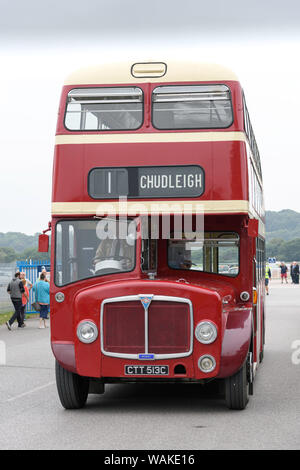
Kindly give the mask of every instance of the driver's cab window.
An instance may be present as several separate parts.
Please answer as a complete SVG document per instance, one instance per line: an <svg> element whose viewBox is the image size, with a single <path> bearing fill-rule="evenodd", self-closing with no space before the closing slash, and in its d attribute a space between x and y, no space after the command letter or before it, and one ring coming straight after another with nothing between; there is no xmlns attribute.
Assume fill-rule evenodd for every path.
<svg viewBox="0 0 300 470"><path fill-rule="evenodd" d="M110 219L86 219L84 220L71 220L59 222L56 226L56 247L55 280L56 285L63 285L90 277L131 271L135 268L136 252L136 224L134 220Z"/></svg>

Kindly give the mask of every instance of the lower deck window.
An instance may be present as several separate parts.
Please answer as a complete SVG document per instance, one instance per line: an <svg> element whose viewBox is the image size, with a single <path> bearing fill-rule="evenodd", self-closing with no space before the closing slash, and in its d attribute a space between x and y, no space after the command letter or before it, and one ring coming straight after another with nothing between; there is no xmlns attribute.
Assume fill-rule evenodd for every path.
<svg viewBox="0 0 300 470"><path fill-rule="evenodd" d="M213 273L229 276L236 276L239 272L239 237L236 233L222 232L205 232L204 240L179 240L171 239L168 243L168 264L170 268Z"/></svg>

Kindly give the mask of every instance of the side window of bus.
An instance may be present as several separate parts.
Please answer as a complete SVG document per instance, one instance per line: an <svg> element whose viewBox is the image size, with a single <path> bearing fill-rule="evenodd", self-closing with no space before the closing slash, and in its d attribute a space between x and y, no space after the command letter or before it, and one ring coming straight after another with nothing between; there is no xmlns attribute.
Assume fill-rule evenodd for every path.
<svg viewBox="0 0 300 470"><path fill-rule="evenodd" d="M254 161L255 162L256 170L261 178L262 178L262 174L260 156L258 149L258 148L254 134L249 115L244 94L243 95L243 101L244 123L244 127L249 143Z"/></svg>
<svg viewBox="0 0 300 470"><path fill-rule="evenodd" d="M265 244L263 239L259 238L257 238L256 243L256 280L259 281L265 278Z"/></svg>
<svg viewBox="0 0 300 470"><path fill-rule="evenodd" d="M204 240L200 241L196 239L192 241L182 240L170 240L168 247L168 263L170 268L175 269L181 269L206 272L214 273L229 276L236 276L239 272L239 236L235 233L213 232L206 232Z"/></svg>
<svg viewBox="0 0 300 470"><path fill-rule="evenodd" d="M154 127L158 129L190 129L213 128L228 128L233 122L233 115L230 92L229 88L225 85L194 85L192 86L161 86L154 89L152 99L152 119Z"/></svg>
<svg viewBox="0 0 300 470"><path fill-rule="evenodd" d="M134 130L140 128L143 122L143 93L140 88L134 87L129 88L121 87L119 88L87 88L73 89L68 93L65 117L65 126L68 130L75 131L88 131L97 130L101 131L118 130Z"/></svg>

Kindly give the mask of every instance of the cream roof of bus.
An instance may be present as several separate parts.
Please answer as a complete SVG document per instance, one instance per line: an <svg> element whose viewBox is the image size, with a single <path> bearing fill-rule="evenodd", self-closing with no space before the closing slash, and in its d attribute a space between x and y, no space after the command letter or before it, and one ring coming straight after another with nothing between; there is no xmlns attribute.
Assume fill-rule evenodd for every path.
<svg viewBox="0 0 300 470"><path fill-rule="evenodd" d="M179 62L170 61L164 62L146 61L144 62L138 62L106 63L95 66L80 69L69 75L65 81L65 85L85 85L108 84L116 84L152 82L174 82L213 81L238 80L237 76L229 69L220 65L203 63L181 61ZM147 73L147 69L151 70L151 64L167 64L166 73L162 76L155 76L155 65L152 69L152 73ZM132 66L138 63L141 71L140 76L134 77L131 72ZM156 67L157 71L160 68Z"/></svg>

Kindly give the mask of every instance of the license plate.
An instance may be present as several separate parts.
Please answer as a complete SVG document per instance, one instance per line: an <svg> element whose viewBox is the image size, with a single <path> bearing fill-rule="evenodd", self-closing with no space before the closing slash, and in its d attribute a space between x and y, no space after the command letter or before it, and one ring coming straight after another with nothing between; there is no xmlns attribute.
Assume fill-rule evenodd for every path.
<svg viewBox="0 0 300 470"><path fill-rule="evenodd" d="M165 365L126 365L125 368L125 374L128 375L132 375L136 376L143 375L156 375L154 376L161 375L169 375L169 367Z"/></svg>

